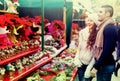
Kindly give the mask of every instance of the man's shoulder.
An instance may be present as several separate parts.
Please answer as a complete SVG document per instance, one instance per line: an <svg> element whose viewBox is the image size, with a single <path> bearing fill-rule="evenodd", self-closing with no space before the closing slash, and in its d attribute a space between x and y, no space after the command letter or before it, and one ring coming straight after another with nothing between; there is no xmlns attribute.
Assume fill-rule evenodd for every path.
<svg viewBox="0 0 120 81"><path fill-rule="evenodd" d="M111 24L106 25L105 30L117 30L117 28L113 23L109 23Z"/></svg>
<svg viewBox="0 0 120 81"><path fill-rule="evenodd" d="M116 36L117 32L117 27L113 24L109 24L105 26L107 27L104 28L104 34L109 35L111 35L111 37L114 33Z"/></svg>

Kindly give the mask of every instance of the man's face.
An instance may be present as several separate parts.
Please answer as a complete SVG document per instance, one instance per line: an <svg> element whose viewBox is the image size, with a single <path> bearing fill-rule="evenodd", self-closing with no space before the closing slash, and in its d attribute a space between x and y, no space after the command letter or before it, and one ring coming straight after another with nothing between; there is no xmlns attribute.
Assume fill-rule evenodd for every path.
<svg viewBox="0 0 120 81"><path fill-rule="evenodd" d="M98 12L98 21L100 21L100 22L104 20L106 17L106 13L104 8L100 8Z"/></svg>

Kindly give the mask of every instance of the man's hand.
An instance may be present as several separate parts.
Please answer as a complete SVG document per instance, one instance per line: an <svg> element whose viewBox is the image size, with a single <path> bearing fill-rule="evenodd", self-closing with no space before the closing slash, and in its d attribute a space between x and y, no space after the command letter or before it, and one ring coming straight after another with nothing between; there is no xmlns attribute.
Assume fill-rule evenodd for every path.
<svg viewBox="0 0 120 81"><path fill-rule="evenodd" d="M94 77L96 76L97 71L94 67L91 71L91 76Z"/></svg>

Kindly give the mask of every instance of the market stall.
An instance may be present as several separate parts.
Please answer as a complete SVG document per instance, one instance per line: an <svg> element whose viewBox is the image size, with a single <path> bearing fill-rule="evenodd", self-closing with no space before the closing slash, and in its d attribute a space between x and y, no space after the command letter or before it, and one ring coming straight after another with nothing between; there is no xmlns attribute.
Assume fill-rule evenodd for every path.
<svg viewBox="0 0 120 81"><path fill-rule="evenodd" d="M55 0L50 1L40 0L6 0L2 1L0 0L1 4L0 9L0 80L3 81L22 81L24 80L31 81L33 80L28 78L31 77L33 78L38 76L36 70L39 70L46 65L50 63L55 63L52 61L58 61L54 59L60 57L61 61L63 57L63 55L64 57L67 53L71 55L69 52L64 52L67 47L68 49L70 42L71 31L72 21L72 2L69 0L63 1L65 0L58 1L57 3L55 1ZM67 81L71 80L72 81L74 78L76 74L77 68L76 70L74 66L73 68L70 68L71 75ZM65 69L57 71L56 71L54 76L55 78L55 75L59 75L60 72L65 71ZM72 61L74 57L75 51L71 57L70 55L70 64L72 64ZM67 68L71 67L66 64ZM57 14L55 15L57 16L53 16L53 13ZM52 5L54 2L56 5ZM35 75L32 73L36 72ZM50 67L49 70L51 70L52 71ZM48 76L44 76L45 78ZM59 5L58 6L57 4L61 4ZM66 80L67 79L63 80L66 81ZM53 78L52 76L51 79ZM48 81L50 80L45 80Z"/></svg>

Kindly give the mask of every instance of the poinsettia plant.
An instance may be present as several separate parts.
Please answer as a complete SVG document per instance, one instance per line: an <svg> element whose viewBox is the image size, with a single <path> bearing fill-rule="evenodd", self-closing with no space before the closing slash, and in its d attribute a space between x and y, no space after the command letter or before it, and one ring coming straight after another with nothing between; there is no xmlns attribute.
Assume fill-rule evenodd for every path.
<svg viewBox="0 0 120 81"><path fill-rule="evenodd" d="M0 27L4 28L4 27L9 25L13 25L13 22L10 21L10 17L9 17L6 15L0 15Z"/></svg>
<svg viewBox="0 0 120 81"><path fill-rule="evenodd" d="M65 29L65 24L62 24L64 23L60 20L55 20L51 23L51 27L50 32L51 34L55 40L56 41L61 45L62 44L63 46L62 42L63 44L63 40L60 39L64 39L65 31L64 33ZM50 27L49 26L49 28L50 28Z"/></svg>
<svg viewBox="0 0 120 81"><path fill-rule="evenodd" d="M3 27L7 27L7 30L9 30L11 34L11 39L15 39L13 41L14 44L18 43L18 40L14 38L17 36L15 35L19 36L21 42L22 39L22 41L25 40L29 40L28 36L31 34L33 34L32 30L31 29L32 25L33 27L33 22L36 26L39 25L39 27L42 23L42 18L39 14L39 16L31 17L28 16L24 17L19 17L18 15L14 14L3 14L5 15L0 15L0 27L5 28ZM64 34L65 24L64 26L63 21L59 20L56 20L52 21L48 28L48 29L50 33L53 37L55 40L60 41L61 44L63 41L64 40L58 40L60 39L64 39ZM48 19L45 18L44 21L45 24L44 25L45 28L47 24L50 23Z"/></svg>
<svg viewBox="0 0 120 81"><path fill-rule="evenodd" d="M18 15L12 14L3 14L5 15L0 15L0 27L5 27L6 26L13 27L13 24L16 28L19 27L21 25L25 26L23 27L30 26L32 25L32 22L26 19L28 18L24 17L21 17L21 19ZM34 19L30 19L33 21L34 21Z"/></svg>

